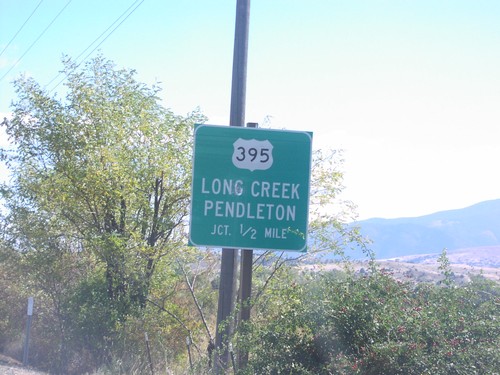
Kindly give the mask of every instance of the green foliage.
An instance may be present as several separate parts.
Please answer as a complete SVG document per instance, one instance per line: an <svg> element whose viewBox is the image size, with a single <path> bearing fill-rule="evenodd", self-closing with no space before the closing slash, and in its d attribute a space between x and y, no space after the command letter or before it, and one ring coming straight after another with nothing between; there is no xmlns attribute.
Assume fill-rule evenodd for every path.
<svg viewBox="0 0 500 375"><path fill-rule="evenodd" d="M61 99L50 95L31 78L20 78L15 83L18 99L13 103L13 118L2 123L12 143L10 150L3 150L1 155L11 171L12 181L0 189L6 212L2 234L2 246L11 254L18 254L15 265L21 270L26 289L37 293L40 308L45 314L40 323L53 325L50 330L39 331L39 337L51 365L45 362L41 365L56 372L77 372L78 361L73 354L80 352L82 360L94 367L112 358L111 353L119 348L118 339L131 345L137 336L126 329L128 321L135 322L146 314L148 302L154 300L166 310L183 318L162 323L173 325L187 325L192 319L186 311L190 294L171 295L169 288L183 284L184 275L176 271L177 263L183 261L181 254L189 208L192 137L193 123L205 121L196 111L186 117L176 116L160 104L158 87L149 87L136 81L134 71L118 69L110 62L99 56L82 67L65 58L63 71L66 76L65 96ZM185 351L177 345L176 351ZM193 323L193 331L199 328Z"/></svg>
<svg viewBox="0 0 500 375"><path fill-rule="evenodd" d="M439 267L439 269L444 277L443 283L448 286L451 286L453 283L453 278L454 274L452 270L451 269L449 259L448 260L446 249L443 249L438 259Z"/></svg>
<svg viewBox="0 0 500 375"><path fill-rule="evenodd" d="M251 348L250 366L240 373L277 374L281 373L294 374L479 374L494 373L500 368L498 310L500 291L498 284L482 279L475 279L470 284L460 287L443 287L425 284L419 285L399 282L383 271L377 271L372 274L360 277L347 273L342 276L335 274L291 276L287 275L275 279L272 286L268 288L263 304L256 307L256 316L253 322L239 332L239 346Z"/></svg>
<svg viewBox="0 0 500 375"><path fill-rule="evenodd" d="M20 335L23 329L22 319L17 318L24 315L26 311L27 294L23 285L16 282L19 277L19 274L15 266L17 262L17 254L9 250L0 238L0 352L11 352L9 345L13 342L20 340Z"/></svg>
<svg viewBox="0 0 500 375"><path fill-rule="evenodd" d="M306 285L296 282L295 276L282 269L271 282L259 303L258 309L254 309L256 314L252 317L252 322L242 326L236 338L239 348L248 350L251 354L250 366L243 373L251 374L255 373L264 374L284 373L307 374L314 374L314 369L318 359L313 343L313 327L309 325L309 318L307 314L307 304L314 301L304 299Z"/></svg>
<svg viewBox="0 0 500 375"><path fill-rule="evenodd" d="M14 117L5 127L17 150L7 159L15 178L7 204L12 214L12 222L18 225L25 225L23 218L14 216L17 211L25 211L36 219L53 220L66 242L75 240L75 246L92 252L99 261L106 264L106 279L109 297L114 300L122 300L128 293L133 302L144 306L148 291L148 284L158 260L170 251L165 243L178 243L183 235L182 227L188 212L190 174L191 128L194 122L202 119L197 113L185 119L175 116L158 104L157 88L149 88L134 81L134 71L115 70L111 63L96 57L82 72L69 60L65 61L68 91L65 102L49 97L32 79L22 79L15 82L20 101L14 103ZM29 243L18 244L21 251L29 248ZM133 255L134 261L130 264L128 255ZM135 290L129 292L132 283Z"/></svg>

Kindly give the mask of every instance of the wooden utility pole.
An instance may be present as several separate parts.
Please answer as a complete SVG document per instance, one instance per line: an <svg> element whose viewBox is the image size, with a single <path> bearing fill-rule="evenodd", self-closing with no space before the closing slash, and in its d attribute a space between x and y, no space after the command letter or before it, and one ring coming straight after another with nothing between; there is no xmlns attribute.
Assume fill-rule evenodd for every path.
<svg viewBox="0 0 500 375"><path fill-rule="evenodd" d="M217 353L215 363L217 373L221 373L226 372L230 362L229 353L229 343L233 330L233 318L236 289L236 278L238 263L238 249L223 249L222 254L217 318L216 347ZM247 70L248 40L250 0L237 0L235 30L231 95L230 126L243 126L245 121L246 86Z"/></svg>

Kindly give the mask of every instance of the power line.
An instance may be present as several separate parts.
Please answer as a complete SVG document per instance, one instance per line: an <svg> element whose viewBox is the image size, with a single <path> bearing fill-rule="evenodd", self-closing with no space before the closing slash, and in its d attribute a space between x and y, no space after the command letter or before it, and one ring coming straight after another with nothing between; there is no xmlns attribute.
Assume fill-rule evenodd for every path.
<svg viewBox="0 0 500 375"><path fill-rule="evenodd" d="M17 65L23 58L39 40L52 25L66 8L71 2L73 0L69 0L66 4L52 20L48 25L39 35L23 54L16 62L0 79L1 82Z"/></svg>
<svg viewBox="0 0 500 375"><path fill-rule="evenodd" d="M7 44L4 48L0 53L0 57L1 56L14 40L30 19L36 11L43 1L44 0L40 0L40 1L38 4L29 16L24 22L12 38Z"/></svg>
<svg viewBox="0 0 500 375"><path fill-rule="evenodd" d="M118 22L119 22L130 9L136 5L134 9L110 32L98 45L77 64L77 66L81 65L98 47L102 45L107 38L136 10L145 0L135 0L116 20L93 41L76 57L75 62L86 52L104 35ZM45 89L53 83L62 73L59 73L45 85ZM49 92L53 92L64 80L64 78L56 84ZM140 1L139 5L137 3Z"/></svg>

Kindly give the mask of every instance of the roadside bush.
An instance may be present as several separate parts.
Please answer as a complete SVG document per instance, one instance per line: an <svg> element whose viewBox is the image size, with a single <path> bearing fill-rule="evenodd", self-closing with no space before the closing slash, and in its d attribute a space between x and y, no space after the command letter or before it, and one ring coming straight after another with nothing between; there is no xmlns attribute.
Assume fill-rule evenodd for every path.
<svg viewBox="0 0 500 375"><path fill-rule="evenodd" d="M241 343L252 342L249 368L240 373L279 374L490 374L498 373L500 366L500 332L498 306L500 299L500 288L497 283L477 277L465 286L403 283L394 279L390 275L379 270L361 277L350 274L344 279L328 274L304 277L295 284L284 279L278 288L278 278L263 305L256 307L257 318L240 336Z"/></svg>
<svg viewBox="0 0 500 375"><path fill-rule="evenodd" d="M26 317L27 299L24 297L26 293L21 285L14 283L20 276L17 271L12 265L11 259L14 255L1 245L0 241L0 352L6 353L10 355L14 355L13 351L19 351L22 347L22 336L24 332L25 321Z"/></svg>

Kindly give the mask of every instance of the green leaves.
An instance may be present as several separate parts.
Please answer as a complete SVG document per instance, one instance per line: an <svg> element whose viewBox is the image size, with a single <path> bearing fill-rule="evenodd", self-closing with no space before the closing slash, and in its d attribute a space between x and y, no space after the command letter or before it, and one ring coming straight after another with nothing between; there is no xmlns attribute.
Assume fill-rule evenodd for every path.
<svg viewBox="0 0 500 375"><path fill-rule="evenodd" d="M15 198L8 201L12 209L17 205L28 206L39 212L50 212L71 226L74 231L84 238L90 239L106 233L117 233L126 238L140 239L153 248L160 242L178 237L182 232L183 221L187 214L189 198L191 137L192 123L203 121L203 117L196 112L186 118L176 116L159 105L158 88L150 88L134 80L134 71L116 70L113 64L99 56L81 69L69 59L65 60L64 72L67 78L67 91L65 101L48 96L32 79L20 79L15 83L20 98L14 105L14 118L7 123L6 130L17 149L10 161L13 166ZM88 241L85 246L93 248L93 241ZM99 248L94 248L97 254L103 253Z"/></svg>
<svg viewBox="0 0 500 375"><path fill-rule="evenodd" d="M52 96L31 78L20 78L15 83L18 100L13 102L13 119L2 123L12 143L13 152L2 152L2 157L10 167L13 181L1 191L7 210L5 237L11 249L23 253L23 265L38 288L53 296L59 307L61 331L71 332L76 343L83 332L97 343L116 334L118 323L142 313L152 288L163 288L168 280L158 286L155 276L159 267L172 267L172 262L161 262L165 257L177 257L180 246L184 243L190 194L192 134L193 124L204 122L204 117L196 111L185 117L177 116L161 105L158 95L159 89L136 81L134 70L117 69L113 63L99 56L81 67L65 57L63 72L66 77L66 88L63 98ZM73 318L83 330L73 330L68 324ZM97 318L104 326L94 324ZM173 278L182 278L173 271Z"/></svg>
<svg viewBox="0 0 500 375"><path fill-rule="evenodd" d="M453 288L425 284L416 285L395 280L388 274L377 270L362 277L350 274L294 275L290 273L279 281L275 280L264 297L265 303L256 307L257 315L253 322L241 335L241 341L250 348L250 373L339 374L471 374L495 373L500 365L498 351L500 328L498 324L498 300L500 293L498 284L479 278L465 286Z"/></svg>

